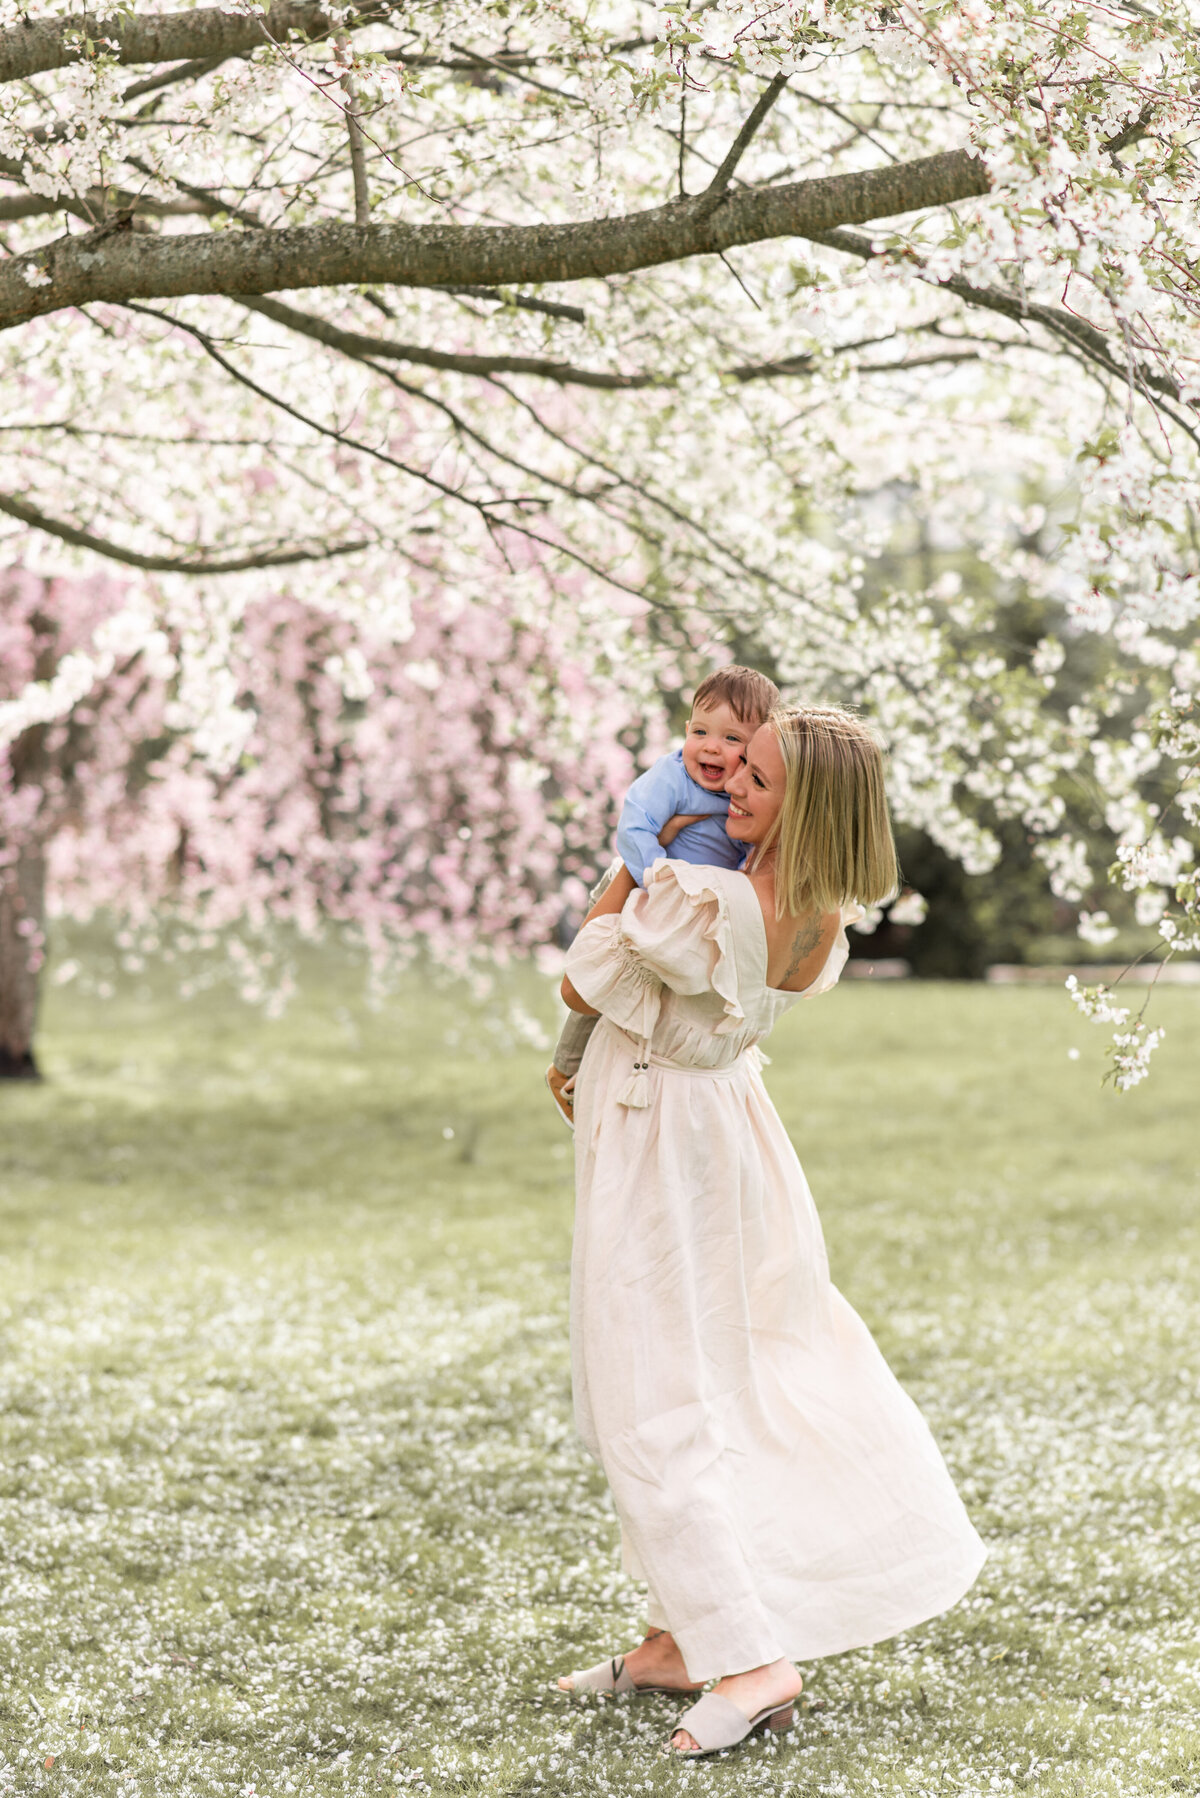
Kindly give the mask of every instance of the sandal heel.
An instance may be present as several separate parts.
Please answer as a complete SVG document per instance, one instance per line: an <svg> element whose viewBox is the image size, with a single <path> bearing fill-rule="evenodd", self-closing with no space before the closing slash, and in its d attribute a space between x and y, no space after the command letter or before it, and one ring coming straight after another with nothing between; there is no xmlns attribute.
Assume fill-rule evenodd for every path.
<svg viewBox="0 0 1200 1798"><path fill-rule="evenodd" d="M674 1748L674 1734L671 1741L672 1752L682 1759L700 1758L735 1746L759 1731L783 1732L795 1723L795 1705L793 1700L780 1707L764 1710L749 1719L731 1702L718 1693L709 1692L679 1717L675 1733L686 1732L698 1745L693 1749Z"/></svg>

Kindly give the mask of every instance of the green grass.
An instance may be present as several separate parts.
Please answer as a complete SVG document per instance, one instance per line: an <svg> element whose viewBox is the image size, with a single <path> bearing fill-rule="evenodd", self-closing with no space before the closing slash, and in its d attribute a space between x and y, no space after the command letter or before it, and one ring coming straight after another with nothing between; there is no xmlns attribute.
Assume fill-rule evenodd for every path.
<svg viewBox="0 0 1200 1798"><path fill-rule="evenodd" d="M929 1417L992 1555L976 1588L952 1613L887 1644L806 1666L806 1708L792 1736L689 1768L659 1754L674 1711L668 1700L570 1703L550 1692L551 1676L634 1641L640 1595L617 1571L612 1509L570 1426L565 1307L571 1207L569 1145L540 1083L543 1054L469 1055L446 1048L449 1000L414 989L375 1015L356 1004L352 978L330 961L283 1021L271 1023L213 992L186 1006L143 987L106 1002L70 987L52 994L42 1040L46 1085L0 1091L0 1792L308 1794L777 1793L807 1798L1028 1793L1044 1798L1149 1798L1200 1791L1200 1625L1196 1088L1200 998L1176 991L1154 1001L1169 1034L1150 1083L1123 1098L1098 1088L1101 1044L1056 991L856 985L793 1013L772 1042L768 1081L807 1166L838 1280Z"/></svg>

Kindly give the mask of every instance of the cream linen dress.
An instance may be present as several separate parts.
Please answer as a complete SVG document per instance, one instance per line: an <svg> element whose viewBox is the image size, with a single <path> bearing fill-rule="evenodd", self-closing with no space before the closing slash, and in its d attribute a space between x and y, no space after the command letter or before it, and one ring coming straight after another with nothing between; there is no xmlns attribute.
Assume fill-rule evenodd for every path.
<svg viewBox="0 0 1200 1798"><path fill-rule="evenodd" d="M602 1015L583 1059L575 1099L577 1200L571 1294L572 1366L577 1427L608 1478L621 1524L624 1568L650 1588L649 1621L672 1631L697 1682L786 1658L805 1661L882 1640L948 1609L970 1588L986 1556L923 1416L895 1379L863 1322L831 1283L821 1227L799 1162L763 1084L757 1044L797 1000L833 988L849 953L843 924L821 974L802 996L767 987L767 940L758 899L743 873L660 859L620 913L585 924L566 960L574 989Z"/></svg>

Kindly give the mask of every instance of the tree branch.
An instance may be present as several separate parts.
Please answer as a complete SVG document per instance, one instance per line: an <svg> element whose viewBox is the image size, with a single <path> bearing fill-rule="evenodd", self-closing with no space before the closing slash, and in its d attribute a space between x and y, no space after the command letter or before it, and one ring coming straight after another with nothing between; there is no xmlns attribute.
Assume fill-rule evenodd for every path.
<svg viewBox="0 0 1200 1798"><path fill-rule="evenodd" d="M25 164L19 159L0 153L0 175L22 184L22 193L0 198L0 219L13 219L66 212L94 228L111 210L155 216L176 216L212 214L222 209L218 202L211 201L197 192L185 201L160 201L119 187L91 188L83 195L67 194L49 198L30 194L25 188ZM153 175L151 170L136 164L146 175Z"/></svg>
<svg viewBox="0 0 1200 1798"><path fill-rule="evenodd" d="M354 553L370 546L365 540L331 547L263 550L229 558L187 557L148 555L114 544L91 533L42 513L22 500L0 493L0 512L76 547L90 550L118 563L148 571L168 571L194 575L213 575L327 560Z"/></svg>
<svg viewBox="0 0 1200 1798"><path fill-rule="evenodd" d="M136 216L166 217L207 215L223 209L216 203L209 206L196 199L161 201L118 188L92 188L81 199L70 195L61 195L52 199L26 192L0 196L0 221L12 221L27 217L50 216L64 212L80 218L91 227L109 211L128 212Z"/></svg>
<svg viewBox="0 0 1200 1798"><path fill-rule="evenodd" d="M225 201L209 190L190 184L178 176L160 177L150 165L135 155L126 155L126 162L149 179L166 179L192 202L196 211L208 217L215 217L223 214L252 229L263 229L261 222L253 212L239 207L233 201Z"/></svg>
<svg viewBox="0 0 1200 1798"><path fill-rule="evenodd" d="M250 310L352 358L400 362L489 378L504 374L532 375L562 385L612 391L678 388L683 377L674 372L621 374L583 368L573 364L543 358L444 352L349 330L272 298L234 295L234 299ZM773 377L810 376L819 359L809 352L765 361L736 365L723 372L740 384ZM859 365L864 372L893 372L940 363L978 359L978 352L957 349L899 361ZM836 354L892 340L888 337L836 347Z"/></svg>
<svg viewBox="0 0 1200 1798"><path fill-rule="evenodd" d="M359 97L355 78L348 68L340 81L346 96L345 115L353 184L355 225L366 228L370 223L370 206L364 135L359 115ZM348 35L340 32L335 40L340 60L350 63L353 54Z"/></svg>
<svg viewBox="0 0 1200 1798"><path fill-rule="evenodd" d="M333 25L320 0L275 0L268 15L239 14L215 8L156 14L128 12L110 16L87 13L23 22L0 32L0 83L67 66L85 58L87 43L103 38L115 41L117 62L128 65L223 58L246 53L295 32L320 40L330 35ZM372 1L352 8L339 29L349 29L387 16L387 6Z"/></svg>
<svg viewBox="0 0 1200 1798"><path fill-rule="evenodd" d="M776 76L768 85L740 129L737 136L700 199L706 213L716 207L724 197L737 166L762 122L787 84L787 76Z"/></svg>
<svg viewBox="0 0 1200 1798"><path fill-rule="evenodd" d="M555 283L624 273L783 236L817 238L847 223L863 223L987 193L989 185L983 162L963 150L893 166L738 192L706 215L704 195L621 218L515 227L384 224L364 229L336 222L277 230L182 234L129 241L129 234L64 237L0 265L0 329L70 305L197 294L255 294L320 286L373 283L420 287Z"/></svg>
<svg viewBox="0 0 1200 1798"><path fill-rule="evenodd" d="M132 83L123 90L121 98L124 104L144 95L184 81L199 79L212 72L227 59L225 54L193 59Z"/></svg>
<svg viewBox="0 0 1200 1798"><path fill-rule="evenodd" d="M925 279L971 305L987 309L1020 323L1037 322L1107 373L1128 384L1132 371L1115 359L1109 338L1098 328L1066 311L993 288L979 288L959 276L939 277L925 275ZM878 253L869 239L851 231L836 229L815 239L863 260L872 260ZM1165 398L1179 400L1179 386L1174 380L1143 364L1134 364L1135 382ZM1171 413L1186 431L1196 434L1187 421Z"/></svg>
<svg viewBox="0 0 1200 1798"><path fill-rule="evenodd" d="M714 554L689 549L685 552L691 560L729 577L731 564L741 576L749 576L788 596L801 608L820 615L833 616L827 607L778 578L772 571L753 563L677 502L657 492L649 481L634 479L608 461L569 441L548 419L545 408L537 408L496 379L495 386L524 411L536 428L611 481L615 488L624 488L685 527L691 536L710 546ZM625 516L620 521L661 552L666 547L660 530Z"/></svg>
<svg viewBox="0 0 1200 1798"><path fill-rule="evenodd" d="M49 199L27 193L11 196L0 196L0 221L13 221L29 217L52 215L67 210L82 214L80 207L71 205L69 199Z"/></svg>
<svg viewBox="0 0 1200 1798"><path fill-rule="evenodd" d="M497 288L452 284L435 289L454 295L484 300L582 324L587 322L584 309L572 305L548 301L530 295L507 293Z"/></svg>
<svg viewBox="0 0 1200 1798"><path fill-rule="evenodd" d="M402 461L374 445L353 438L299 410L242 372L219 351L211 338L198 327L133 302L128 309L153 318L196 339L206 354L226 373L257 396L316 433L394 469L475 512L494 538L497 531L510 531L570 559L607 584L664 610L665 604L641 588L630 585L565 542L548 538L522 523L502 517L496 509L502 505L522 505L520 496L500 496L493 500L481 500L459 488L454 488L428 471Z"/></svg>
<svg viewBox="0 0 1200 1798"><path fill-rule="evenodd" d="M562 384L609 390L626 390L675 384L675 377L644 374L623 375L591 370L549 359L508 355L495 356L445 352L344 329L276 299L234 294L233 298L250 310L350 356L391 360L484 377L500 374L531 374Z"/></svg>

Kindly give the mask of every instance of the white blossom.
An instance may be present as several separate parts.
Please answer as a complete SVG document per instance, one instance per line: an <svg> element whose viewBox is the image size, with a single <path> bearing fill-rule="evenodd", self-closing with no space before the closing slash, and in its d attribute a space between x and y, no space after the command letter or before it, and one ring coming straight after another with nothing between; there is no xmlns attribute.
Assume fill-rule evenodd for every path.
<svg viewBox="0 0 1200 1798"><path fill-rule="evenodd" d="M1107 911L1099 910L1092 912L1085 910L1080 912L1077 923L1077 935L1084 941L1094 946L1102 946L1113 941L1119 933L1111 923Z"/></svg>

